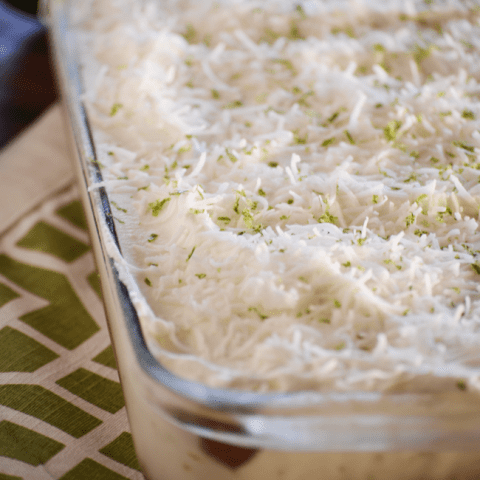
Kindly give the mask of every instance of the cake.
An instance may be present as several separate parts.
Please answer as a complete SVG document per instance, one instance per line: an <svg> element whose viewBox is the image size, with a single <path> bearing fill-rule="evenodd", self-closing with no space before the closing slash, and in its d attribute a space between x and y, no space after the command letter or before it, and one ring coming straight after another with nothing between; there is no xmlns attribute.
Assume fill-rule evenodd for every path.
<svg viewBox="0 0 480 480"><path fill-rule="evenodd" d="M480 237L478 230L480 199L480 10L474 1L268 1L246 0L138 2L103 0L76 5L78 50L86 92L83 98L92 127L103 181L94 187L106 186L123 253L110 246L139 313L152 352L175 374L216 387L261 391L361 391L428 393L463 390L476 395L480 389Z"/></svg>

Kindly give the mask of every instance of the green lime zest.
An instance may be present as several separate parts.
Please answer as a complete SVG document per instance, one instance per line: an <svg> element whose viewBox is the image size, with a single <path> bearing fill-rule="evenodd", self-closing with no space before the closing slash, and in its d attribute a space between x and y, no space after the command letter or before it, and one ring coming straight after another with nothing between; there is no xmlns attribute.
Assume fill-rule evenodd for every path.
<svg viewBox="0 0 480 480"><path fill-rule="evenodd" d="M186 32L182 34L182 35L189 44L190 44L194 43L197 33L195 29L191 23L190 23L186 25Z"/></svg>
<svg viewBox="0 0 480 480"><path fill-rule="evenodd" d="M125 213L127 213L127 210L125 208L121 208L117 203L111 200L110 202L116 209Z"/></svg>
<svg viewBox="0 0 480 480"><path fill-rule="evenodd" d="M326 147L332 144L336 141L336 138L334 136L323 141L321 145L322 147Z"/></svg>
<svg viewBox="0 0 480 480"><path fill-rule="evenodd" d="M338 218L339 217L334 216L331 214L330 213L328 209L327 209L324 214L323 214L318 218L318 222L321 223L330 223L334 224L337 222Z"/></svg>
<svg viewBox="0 0 480 480"><path fill-rule="evenodd" d="M480 265L477 263L473 263L472 265L471 263L471 268L473 269L476 274L480 275Z"/></svg>
<svg viewBox="0 0 480 480"><path fill-rule="evenodd" d="M252 214L248 208L245 208L242 210L242 214L245 225L248 229L254 228L254 219Z"/></svg>
<svg viewBox="0 0 480 480"><path fill-rule="evenodd" d="M462 111L462 118L470 120L475 120L476 118L476 117L473 111L466 109Z"/></svg>
<svg viewBox="0 0 480 480"><path fill-rule="evenodd" d="M194 253L194 252L196 248L196 246L194 246L191 251L186 260L186 262L188 262Z"/></svg>
<svg viewBox="0 0 480 480"><path fill-rule="evenodd" d="M119 103L114 103L110 111L110 116L114 117L123 106L123 104Z"/></svg>
<svg viewBox="0 0 480 480"><path fill-rule="evenodd" d="M157 217L167 203L171 201L171 197L169 197L162 200L157 200L154 202L149 203L148 206L152 211L152 216Z"/></svg>
<svg viewBox="0 0 480 480"><path fill-rule="evenodd" d="M239 100L235 100L235 101L230 102L223 107L225 109L232 109L239 108L243 106L243 102Z"/></svg>
<svg viewBox="0 0 480 480"><path fill-rule="evenodd" d="M355 141L352 136L348 130L344 130L344 134L345 134L348 140L351 145L355 145L356 142Z"/></svg>
<svg viewBox="0 0 480 480"><path fill-rule="evenodd" d="M416 218L414 214L412 213L411 213L405 218L406 226L407 228L415 222Z"/></svg>
<svg viewBox="0 0 480 480"><path fill-rule="evenodd" d="M227 149L226 148L226 153L231 162L233 163L237 162L238 158L232 153Z"/></svg>
<svg viewBox="0 0 480 480"><path fill-rule="evenodd" d="M397 137L397 134L403 124L399 121L397 120L391 120L384 129L384 134L385 138L389 141L395 141Z"/></svg>
<svg viewBox="0 0 480 480"><path fill-rule="evenodd" d="M268 316L260 312L258 308L256 307L250 307L249 306L248 311L252 311L256 313L260 318L262 320L268 319Z"/></svg>
<svg viewBox="0 0 480 480"><path fill-rule="evenodd" d="M462 379L461 379L457 381L457 385L456 383L458 389L464 391L467 389L467 383Z"/></svg>

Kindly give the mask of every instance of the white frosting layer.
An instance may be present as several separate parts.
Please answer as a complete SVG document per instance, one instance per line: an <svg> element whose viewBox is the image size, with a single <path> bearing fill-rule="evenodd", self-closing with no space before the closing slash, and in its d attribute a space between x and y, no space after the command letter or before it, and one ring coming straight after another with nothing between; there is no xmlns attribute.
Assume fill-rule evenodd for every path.
<svg viewBox="0 0 480 480"><path fill-rule="evenodd" d="M174 373L215 386L268 390L367 390L423 392L456 389L480 390L480 236L477 229L480 203L480 11L467 2L368 2L205 1L131 2L124 0L96 0L86 18L79 14L81 55L87 89L85 97L108 190L129 271L139 286L130 285L153 351Z"/></svg>

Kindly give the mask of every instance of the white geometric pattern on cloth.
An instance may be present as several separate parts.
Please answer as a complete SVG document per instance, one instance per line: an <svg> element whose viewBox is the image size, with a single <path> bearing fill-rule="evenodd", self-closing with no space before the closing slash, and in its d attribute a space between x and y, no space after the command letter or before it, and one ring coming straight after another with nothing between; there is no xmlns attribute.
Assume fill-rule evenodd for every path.
<svg viewBox="0 0 480 480"><path fill-rule="evenodd" d="M126 479L143 480L134 452L122 394L110 344L93 256L81 207L75 187L72 186L42 203L39 208L27 215L0 237L0 480L18 478L26 480L94 478L109 480Z"/></svg>

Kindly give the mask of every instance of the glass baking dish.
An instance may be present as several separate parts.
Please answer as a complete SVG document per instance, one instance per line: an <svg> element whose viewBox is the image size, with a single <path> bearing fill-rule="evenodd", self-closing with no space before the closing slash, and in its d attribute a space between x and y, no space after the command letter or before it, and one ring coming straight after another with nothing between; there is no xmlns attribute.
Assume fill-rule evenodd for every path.
<svg viewBox="0 0 480 480"><path fill-rule="evenodd" d="M47 0L42 3L43 15L50 29L55 65L67 122L71 136L72 152L103 290L105 307L137 455L146 478L151 480L192 478L199 479L333 479L465 479L480 478L480 406L475 395L462 391L439 394L385 394L359 391L352 393L321 393L309 392L260 394L247 391L217 389L180 378L161 366L147 347L138 315L118 268L119 260L112 252L121 252L107 194L104 188L90 188L102 180L87 115L81 100L82 84L75 56L75 38L69 22L69 1Z"/></svg>

